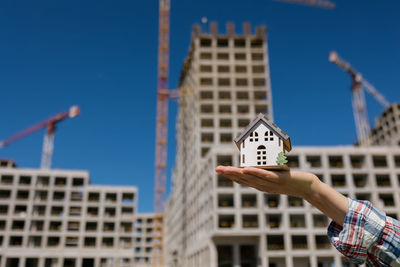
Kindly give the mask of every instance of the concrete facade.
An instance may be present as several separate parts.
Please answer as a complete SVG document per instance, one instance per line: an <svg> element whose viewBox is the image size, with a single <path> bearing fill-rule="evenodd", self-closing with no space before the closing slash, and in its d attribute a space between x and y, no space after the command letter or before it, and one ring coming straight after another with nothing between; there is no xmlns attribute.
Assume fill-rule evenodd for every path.
<svg viewBox="0 0 400 267"><path fill-rule="evenodd" d="M219 165L240 166L239 151L231 140L260 112L267 113L272 120L272 108L266 36L265 28L258 28L255 34L230 34L202 33L195 27L188 56L183 68L179 86L192 88L191 93L181 98L177 127L177 157L173 177L171 193L167 205L165 221L165 261L167 266L268 266L272 267L295 266L353 266L332 247L326 235L329 219L308 203L299 198L262 193L250 188L241 186L215 173L215 167ZM349 197L368 200L391 216L397 218L400 214L400 149L396 147L369 147L340 146L334 147L295 147L287 155L291 169L313 172L325 182ZM257 86L253 79L264 79L263 86ZM242 79L239 87L236 79ZM262 74L252 70L263 70ZM244 71L237 73L237 69Z"/></svg>
<svg viewBox="0 0 400 267"><path fill-rule="evenodd" d="M370 131L369 139L372 145L400 146L400 104L394 103L388 108L384 111L376 122L376 126Z"/></svg>
<svg viewBox="0 0 400 267"><path fill-rule="evenodd" d="M98 186L90 185L88 171L20 169L11 164L2 164L0 171L0 266L20 267L25 266L44 266L48 267L63 266L133 266L139 260L135 258L136 234L134 225L137 205L137 188L132 186Z"/></svg>

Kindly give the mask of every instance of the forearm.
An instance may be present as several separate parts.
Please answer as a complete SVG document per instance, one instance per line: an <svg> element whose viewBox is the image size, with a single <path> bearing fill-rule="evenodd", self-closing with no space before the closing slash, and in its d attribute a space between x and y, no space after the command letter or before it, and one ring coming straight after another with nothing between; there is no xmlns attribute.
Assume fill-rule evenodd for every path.
<svg viewBox="0 0 400 267"><path fill-rule="evenodd" d="M344 196L326 184L321 182L318 182L313 184L309 194L303 197L304 199L314 206L327 216L340 225L344 225L343 224L348 208L348 199Z"/></svg>

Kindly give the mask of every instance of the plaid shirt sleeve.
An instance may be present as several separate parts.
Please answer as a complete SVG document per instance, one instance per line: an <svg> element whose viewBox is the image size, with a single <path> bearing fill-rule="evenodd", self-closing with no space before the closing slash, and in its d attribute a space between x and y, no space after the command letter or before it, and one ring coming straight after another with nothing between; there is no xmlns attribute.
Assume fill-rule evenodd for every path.
<svg viewBox="0 0 400 267"><path fill-rule="evenodd" d="M357 264L362 264L366 262L367 266L400 266L400 222L390 217L386 217L385 213L374 208L370 202L366 201L361 201L348 198L349 202L349 208L346 215L343 227L332 221L328 228L328 235L332 243L336 248L340 252L345 256Z"/></svg>

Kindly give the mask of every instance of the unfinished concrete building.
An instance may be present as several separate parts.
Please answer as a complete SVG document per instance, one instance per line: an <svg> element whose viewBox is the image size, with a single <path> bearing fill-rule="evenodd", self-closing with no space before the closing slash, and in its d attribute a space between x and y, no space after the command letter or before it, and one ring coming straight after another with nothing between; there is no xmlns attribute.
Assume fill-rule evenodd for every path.
<svg viewBox="0 0 400 267"><path fill-rule="evenodd" d="M400 104L394 102L390 107L383 111L379 119L377 119L375 127L371 131L369 137L372 145L400 146Z"/></svg>
<svg viewBox="0 0 400 267"><path fill-rule="evenodd" d="M28 266L32 267L91 266L131 266L135 264L135 252L136 234L134 225L137 203L137 188L132 186L100 186L90 185L88 172L71 170L45 170L16 168L11 161L1 161L0 180L0 267L19 267Z"/></svg>
<svg viewBox="0 0 400 267"><path fill-rule="evenodd" d="M299 198L262 193L253 189L241 186L215 173L215 166L220 165L239 166L239 153L231 140L260 112L267 113L272 118L272 108L267 47L267 34L264 27L256 29L255 34L251 34L247 25L242 34L233 33L233 25L229 26L226 34L218 34L214 24L210 33L202 33L198 27L194 29L189 52L182 71L180 86L191 90L181 99L177 128L177 157L171 193L167 206L165 222L165 261L167 266L269 266L273 267L294 266L353 266L332 247L326 235L329 219L308 203ZM376 206L396 218L400 215L400 149L395 147L299 147L295 147L288 155L289 164L292 169L299 169L312 172L345 195L359 199L371 200Z"/></svg>

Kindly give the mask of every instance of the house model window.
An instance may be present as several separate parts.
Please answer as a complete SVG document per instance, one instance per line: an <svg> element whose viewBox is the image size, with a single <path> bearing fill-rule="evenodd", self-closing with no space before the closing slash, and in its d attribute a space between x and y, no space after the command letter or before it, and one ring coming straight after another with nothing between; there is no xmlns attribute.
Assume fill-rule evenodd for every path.
<svg viewBox="0 0 400 267"><path fill-rule="evenodd" d="M288 162L286 161L285 152L289 152L291 149L291 144L289 136L275 124L269 120L267 116L260 113L238 136L234 141L240 151L240 166L245 167L249 166L276 169L284 169L288 167L284 164Z"/></svg>

